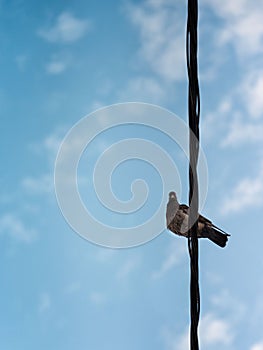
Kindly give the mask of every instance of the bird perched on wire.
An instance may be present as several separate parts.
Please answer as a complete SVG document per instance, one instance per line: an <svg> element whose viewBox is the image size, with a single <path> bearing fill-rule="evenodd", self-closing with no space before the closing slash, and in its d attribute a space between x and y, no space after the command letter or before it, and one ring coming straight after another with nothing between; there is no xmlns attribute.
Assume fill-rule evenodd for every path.
<svg viewBox="0 0 263 350"><path fill-rule="evenodd" d="M189 212L189 208L187 205L178 203L177 197L175 192L169 192L169 200L167 206L166 216L166 220L167 228L174 233L178 235L188 237L188 228ZM198 225L197 238L207 238L216 244L221 247L225 247L227 242L230 235L214 225L211 221L199 214L198 219Z"/></svg>

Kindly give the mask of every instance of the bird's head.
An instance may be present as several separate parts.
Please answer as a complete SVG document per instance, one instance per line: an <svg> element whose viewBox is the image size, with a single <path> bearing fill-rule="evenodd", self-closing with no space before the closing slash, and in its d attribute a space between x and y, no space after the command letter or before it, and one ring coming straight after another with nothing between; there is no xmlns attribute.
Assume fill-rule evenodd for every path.
<svg viewBox="0 0 263 350"><path fill-rule="evenodd" d="M177 200L177 197L175 192L173 191L169 193L169 200L173 200L173 199Z"/></svg>

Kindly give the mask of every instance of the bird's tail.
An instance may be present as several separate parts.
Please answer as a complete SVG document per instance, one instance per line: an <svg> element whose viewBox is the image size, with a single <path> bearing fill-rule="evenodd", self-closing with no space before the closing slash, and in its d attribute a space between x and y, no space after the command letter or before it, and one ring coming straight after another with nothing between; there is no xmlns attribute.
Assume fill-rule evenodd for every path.
<svg viewBox="0 0 263 350"><path fill-rule="evenodd" d="M228 240L228 236L230 236L229 234L220 232L220 231L215 228L211 227L206 227L203 231L203 236L207 238L222 248L225 247Z"/></svg>

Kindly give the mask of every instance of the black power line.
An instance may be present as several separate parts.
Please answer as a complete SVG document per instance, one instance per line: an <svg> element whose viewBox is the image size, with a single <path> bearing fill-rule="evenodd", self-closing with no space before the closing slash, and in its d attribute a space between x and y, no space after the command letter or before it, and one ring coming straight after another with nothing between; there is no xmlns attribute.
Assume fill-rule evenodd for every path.
<svg viewBox="0 0 263 350"><path fill-rule="evenodd" d="M188 246L190 258L190 270L191 274L190 281L190 312L191 316L190 339L190 350L199 350L198 331L200 312L199 270L199 256L197 232L198 202L198 187L197 166L199 151L199 130L200 108L200 100L198 76L197 57L198 38L197 37L198 15L198 0L188 0L188 13L187 22L186 45L187 67L189 83L188 92L188 111L189 133L189 150L190 154L189 175L189 204L190 210L189 217L189 225Z"/></svg>

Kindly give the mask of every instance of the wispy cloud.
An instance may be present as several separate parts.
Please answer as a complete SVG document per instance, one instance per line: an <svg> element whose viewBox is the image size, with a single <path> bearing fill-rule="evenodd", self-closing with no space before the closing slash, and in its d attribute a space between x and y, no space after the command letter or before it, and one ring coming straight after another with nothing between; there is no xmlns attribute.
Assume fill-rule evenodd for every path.
<svg viewBox="0 0 263 350"><path fill-rule="evenodd" d="M156 270L152 272L152 278L154 279L158 279L162 277L169 271L173 268L181 263L186 257L186 248L184 239L179 241L177 238L176 242L174 242L170 245L168 250L167 251L164 259L159 269Z"/></svg>
<svg viewBox="0 0 263 350"><path fill-rule="evenodd" d="M22 188L27 194L32 195L49 195L54 193L54 173L53 175L54 168L54 164L58 150L63 138L63 136L65 133L65 129L62 127L57 129L39 141L34 143L30 143L28 147L30 152L31 152L38 156L41 156L42 160L46 161L47 170L41 174L33 176L28 175L23 178L20 183Z"/></svg>
<svg viewBox="0 0 263 350"><path fill-rule="evenodd" d="M128 259L127 259L118 271L116 276L118 280L123 280L129 277L132 272L133 272L139 267L140 263L140 259L137 257L133 257Z"/></svg>
<svg viewBox="0 0 263 350"><path fill-rule="evenodd" d="M26 66L28 62L28 55L24 54L20 54L15 57L15 61L19 70L22 71L24 71L26 68Z"/></svg>
<svg viewBox="0 0 263 350"><path fill-rule="evenodd" d="M71 295L72 295L78 292L79 290L80 292L81 287L81 283L77 281L75 281L66 286L65 291L66 294Z"/></svg>
<svg viewBox="0 0 263 350"><path fill-rule="evenodd" d="M29 145L29 150L38 155L40 155L46 158L52 166L53 167L56 156L64 136L65 136L66 131L68 131L68 127L64 126L61 126L56 129L49 134L41 140L37 142L31 143Z"/></svg>
<svg viewBox="0 0 263 350"><path fill-rule="evenodd" d="M41 315L42 314L48 310L51 306L51 299L49 294L45 292L41 294L39 300L38 311Z"/></svg>
<svg viewBox="0 0 263 350"><path fill-rule="evenodd" d="M201 343L203 347L216 346L216 345L225 346L232 344L234 337L234 333L230 322L226 319L218 317L211 313L206 313L200 321L199 334L200 343ZM189 344L189 328L180 336L173 331L169 329L163 329L162 333L166 346L166 350L184 350L190 348Z"/></svg>
<svg viewBox="0 0 263 350"><path fill-rule="evenodd" d="M139 56L144 64L159 76L167 81L172 81L184 79L185 75L185 52L184 48L185 34L184 32L185 28L183 20L178 11L178 9L173 1L157 1L149 0L137 5L129 3L126 8L127 14L132 23L139 32L140 38L140 45Z"/></svg>
<svg viewBox="0 0 263 350"><path fill-rule="evenodd" d="M60 74L65 71L68 66L67 62L62 61L58 60L53 60L46 65L46 69L47 73L48 73L52 75L56 75Z"/></svg>
<svg viewBox="0 0 263 350"><path fill-rule="evenodd" d="M24 177L21 181L21 187L25 190L27 194L34 195L43 195L50 194L54 193L54 167L57 154L62 142L64 136L68 130L64 127L60 127L55 130L51 133L45 137L41 141L29 144L29 150L37 155L41 155L42 159L46 160L47 164L47 170L41 174L33 176L28 175ZM79 145L84 141L76 138L71 144L65 147L69 147L72 152L79 149ZM86 185L89 180L86 175L78 175L77 180L79 185ZM95 148L89 154L97 154L99 147L103 152L107 146L103 141ZM72 180L67 177L65 172L65 176L61 177L60 180L68 183ZM75 179L73 179L73 180L75 184Z"/></svg>
<svg viewBox="0 0 263 350"><path fill-rule="evenodd" d="M230 146L232 147L236 147L240 146L244 144L251 144L261 142L263 143L263 123L261 122L248 121L244 121L240 115L238 115L229 123L229 127L227 131L226 135L221 142L221 147L226 147Z"/></svg>
<svg viewBox="0 0 263 350"><path fill-rule="evenodd" d="M101 305L105 303L106 301L106 295L104 293L98 292L92 292L89 297L90 300L93 304L97 305Z"/></svg>
<svg viewBox="0 0 263 350"><path fill-rule="evenodd" d="M168 350L185 350L190 348L189 343L189 336L188 331L186 331L182 334L181 335L177 333L172 329L165 327L163 327L161 331L161 335L165 344L165 349Z"/></svg>
<svg viewBox="0 0 263 350"><path fill-rule="evenodd" d="M221 312L227 312L229 316L231 319L232 324L238 322L246 317L247 307L247 305L236 296L231 295L231 294L228 289L223 289L219 290L219 286L217 286L216 291L214 295L212 295L211 300L213 307Z"/></svg>
<svg viewBox="0 0 263 350"><path fill-rule="evenodd" d="M251 346L250 350L263 350L263 341L258 343L257 343Z"/></svg>
<svg viewBox="0 0 263 350"><path fill-rule="evenodd" d="M114 260L114 258L116 255L116 250L106 248L102 247L97 251L96 250L95 260L101 263L109 263Z"/></svg>
<svg viewBox="0 0 263 350"><path fill-rule="evenodd" d="M214 139L220 133L220 146L225 147L237 147L246 144L263 143L263 104L261 96L263 89L263 72L257 70L257 69L251 68L241 81L237 81L234 89L226 96L222 100L214 111L206 116L203 123L206 140Z"/></svg>
<svg viewBox="0 0 263 350"><path fill-rule="evenodd" d="M226 196L221 205L221 213L225 215L230 214L234 212L239 212L251 206L255 207L256 206L260 207L263 203L263 169L261 169L258 175L253 178L249 178L249 177L241 179L230 193Z"/></svg>
<svg viewBox="0 0 263 350"><path fill-rule="evenodd" d="M119 97L120 99L125 101L129 100L133 101L137 101L159 102L163 100L165 96L165 90L162 86L157 79L144 77L136 77L138 78L133 78L129 80L127 86L120 92Z"/></svg>
<svg viewBox="0 0 263 350"><path fill-rule="evenodd" d="M245 106L249 114L249 116L255 119L263 118L263 101L262 97L263 87L263 71L255 68L250 71L245 77L245 78L241 84L240 95L241 98L245 99Z"/></svg>
<svg viewBox="0 0 263 350"><path fill-rule="evenodd" d="M203 133L205 141L208 142L212 140L214 141L215 140L215 136L219 133L225 133L227 125L226 121L229 115L229 114L232 110L232 98L228 97L223 98L214 109L213 112L208 113L204 118L203 122L202 123Z"/></svg>
<svg viewBox="0 0 263 350"><path fill-rule="evenodd" d="M223 25L220 26L218 30L218 44L221 45L232 44L240 58L244 58L262 53L263 49L263 29L262 14L258 10L259 2L256 0L236 0L232 1L222 0L224 1L216 0L204 0L203 4L211 8L214 12L214 14L224 20Z"/></svg>
<svg viewBox="0 0 263 350"><path fill-rule="evenodd" d="M228 320L215 316L214 314L208 313L201 319L200 326L200 342L205 346L213 345L216 344L227 345L231 344L234 338L234 333L232 329L231 324Z"/></svg>
<svg viewBox="0 0 263 350"><path fill-rule="evenodd" d="M13 214L11 213L7 213L0 217L0 234L5 234L18 241L20 241L26 243L30 243L36 238L37 234L36 230L30 227L27 227L22 220L21 220Z"/></svg>
<svg viewBox="0 0 263 350"><path fill-rule="evenodd" d="M57 18L53 24L39 30L38 33L42 38L49 42L56 43L56 42L67 43L71 43L76 41L83 37L87 32L90 28L91 24L89 20L85 19L81 19L76 17L69 12L62 12Z"/></svg>
<svg viewBox="0 0 263 350"><path fill-rule="evenodd" d="M228 49L230 46L238 59L239 69L243 71L242 78L237 78L234 73L230 89L225 94L217 107L213 107L213 111L207 115L203 123L204 129L203 135L208 140L215 142L215 138L221 147L237 147L247 144L256 144L263 142L263 122L262 124L263 110L262 94L263 86L263 75L261 62L261 58L263 50L263 28L262 15L259 9L259 2L255 0L236 0L232 1L222 0L203 0L201 9L211 10L215 16L220 19L220 26L208 27L213 33L212 38L217 38L213 42L209 43L210 51L222 52L223 48L231 58L232 53ZM225 101L227 109L222 110ZM213 62L210 63L214 66Z"/></svg>
<svg viewBox="0 0 263 350"><path fill-rule="evenodd" d="M52 174L47 173L49 174L40 175L39 177L25 177L22 181L22 186L26 191L28 193L34 195L50 194L54 189L54 187L53 182L54 182Z"/></svg>

